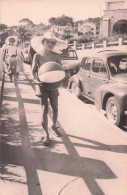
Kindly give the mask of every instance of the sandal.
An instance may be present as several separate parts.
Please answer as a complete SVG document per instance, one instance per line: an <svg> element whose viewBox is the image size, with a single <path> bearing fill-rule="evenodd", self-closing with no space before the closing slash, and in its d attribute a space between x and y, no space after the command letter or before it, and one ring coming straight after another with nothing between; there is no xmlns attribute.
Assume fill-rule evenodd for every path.
<svg viewBox="0 0 127 195"><path fill-rule="evenodd" d="M43 145L45 146L49 146L50 144L50 139L46 137L43 139Z"/></svg>
<svg viewBox="0 0 127 195"><path fill-rule="evenodd" d="M59 127L52 126L52 128L54 132L55 136L60 137L61 137L61 134L58 129Z"/></svg>

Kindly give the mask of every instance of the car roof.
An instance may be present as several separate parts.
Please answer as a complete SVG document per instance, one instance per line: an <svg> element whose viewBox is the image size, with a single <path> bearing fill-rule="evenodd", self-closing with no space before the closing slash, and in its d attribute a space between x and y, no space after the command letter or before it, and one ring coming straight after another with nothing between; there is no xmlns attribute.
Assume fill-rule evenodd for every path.
<svg viewBox="0 0 127 195"><path fill-rule="evenodd" d="M92 53L86 56L87 57L97 57L95 58L100 57L106 59L106 58L117 55L127 55L127 52L116 50L101 50L103 51L93 52L94 53L90 52Z"/></svg>

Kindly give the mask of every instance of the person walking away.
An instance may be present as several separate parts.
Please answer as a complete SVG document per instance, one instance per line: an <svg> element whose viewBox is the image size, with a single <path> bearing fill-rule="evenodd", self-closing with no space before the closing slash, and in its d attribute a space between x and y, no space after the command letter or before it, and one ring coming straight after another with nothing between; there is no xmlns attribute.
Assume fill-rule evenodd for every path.
<svg viewBox="0 0 127 195"><path fill-rule="evenodd" d="M41 94L40 101L42 116L42 126L46 134L46 136L43 140L43 144L46 146L49 146L50 142L49 134L48 129L48 99L50 100L50 104L52 108L53 112L52 116L52 120L53 124L52 125L52 129L54 132L56 136L60 137L61 135L56 124L58 116L58 99L59 93L58 89L52 90L45 89L43 85L41 88L40 86ZM43 37L42 41L43 49L44 47L43 51L34 55L33 60L31 72L32 78L36 85L37 84L41 84L38 78L38 70L44 63L49 62L55 62L59 64L61 64L61 58L59 54L52 51L57 43L57 39L56 38L52 32L47 32Z"/></svg>
<svg viewBox="0 0 127 195"><path fill-rule="evenodd" d="M14 76L14 81L16 81L16 77L17 61L17 48L15 44L16 44L16 40L15 39L11 37L8 41L9 41L9 43L6 47L4 51L3 59L7 65L7 69L8 75L9 76L11 81L12 81L12 76Z"/></svg>
<svg viewBox="0 0 127 195"><path fill-rule="evenodd" d="M20 72L23 72L23 58L22 47L19 41L17 44L17 65L16 74L18 79L18 77Z"/></svg>
<svg viewBox="0 0 127 195"><path fill-rule="evenodd" d="M5 63L4 58L5 50L7 46L6 42L2 47L1 50L2 48L2 59L4 63L3 64L3 68L5 73L6 73L8 68L8 64Z"/></svg>

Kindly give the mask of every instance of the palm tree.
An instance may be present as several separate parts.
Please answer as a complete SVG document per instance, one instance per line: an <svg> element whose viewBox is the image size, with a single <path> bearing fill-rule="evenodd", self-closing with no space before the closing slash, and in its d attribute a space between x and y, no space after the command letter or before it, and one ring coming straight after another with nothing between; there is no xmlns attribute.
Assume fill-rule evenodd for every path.
<svg viewBox="0 0 127 195"><path fill-rule="evenodd" d="M19 26L18 29L17 34L20 41L21 39L22 43L26 41L29 41L32 35L28 29L27 30L26 26Z"/></svg>

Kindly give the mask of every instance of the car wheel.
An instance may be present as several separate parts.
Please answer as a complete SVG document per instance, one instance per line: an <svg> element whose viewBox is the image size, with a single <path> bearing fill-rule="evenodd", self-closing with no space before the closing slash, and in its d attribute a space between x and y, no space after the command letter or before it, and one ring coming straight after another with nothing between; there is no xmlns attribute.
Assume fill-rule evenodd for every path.
<svg viewBox="0 0 127 195"><path fill-rule="evenodd" d="M81 95L81 91L79 87L73 82L71 85L71 93L75 95L75 96L79 98Z"/></svg>
<svg viewBox="0 0 127 195"><path fill-rule="evenodd" d="M110 97L107 102L106 105L106 116L109 121L117 126L119 126L120 122L120 117L121 119L120 112L120 108L118 103L115 98L116 97Z"/></svg>

